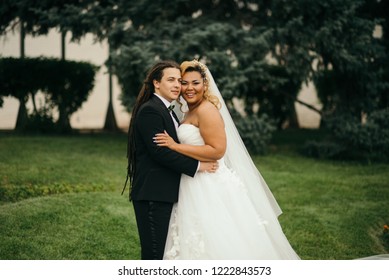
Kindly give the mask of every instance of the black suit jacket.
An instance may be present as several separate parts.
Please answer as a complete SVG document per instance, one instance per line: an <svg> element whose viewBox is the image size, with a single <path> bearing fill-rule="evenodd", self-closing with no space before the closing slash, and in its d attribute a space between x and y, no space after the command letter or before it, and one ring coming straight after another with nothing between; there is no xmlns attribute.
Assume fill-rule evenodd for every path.
<svg viewBox="0 0 389 280"><path fill-rule="evenodd" d="M178 196L181 173L188 175L193 177L197 171L198 161L173 151L166 147L159 147L152 141L156 133L161 133L165 130L178 143L176 129L174 123L168 110L162 101L158 97L154 96L148 101L142 105L136 117L135 124L136 169L133 180L131 195L132 200L145 200L169 202L178 202Z"/></svg>

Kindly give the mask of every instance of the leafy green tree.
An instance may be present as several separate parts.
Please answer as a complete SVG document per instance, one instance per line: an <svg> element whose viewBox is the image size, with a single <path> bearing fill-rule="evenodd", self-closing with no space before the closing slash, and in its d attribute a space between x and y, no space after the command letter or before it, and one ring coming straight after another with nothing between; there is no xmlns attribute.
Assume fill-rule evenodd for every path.
<svg viewBox="0 0 389 280"><path fill-rule="evenodd" d="M358 112L374 107L375 97L382 87L381 75L372 61L377 61L383 54L381 44L371 36L377 22L375 17L369 18L361 14L365 1L341 0L315 1L298 0L288 1L199 1L194 2L184 0L166 3L162 1L148 1L144 0L129 10L132 25L120 39L122 44L116 49L114 58L115 70L124 89L123 100L128 107L140 88L139 84L147 68L157 59L173 59L178 61L195 58L203 59L211 69L227 101L236 96L245 100L247 114L254 114L253 105L260 103L258 114L273 112L276 118L281 122L295 123L294 101L312 107L297 99L297 94L302 82L319 79L329 71L338 76L348 77L359 84L349 88L345 98L332 98L333 92L327 92L320 96L324 106L323 112L315 110L324 116L332 112L327 102L335 100L338 110L352 110ZM280 70L276 70L268 64L275 64ZM351 105L348 100L357 100Z"/></svg>
<svg viewBox="0 0 389 280"><path fill-rule="evenodd" d="M316 74L314 79L320 98L324 105L326 125L331 132L330 141L312 142L306 145L305 149L307 154L325 157L340 158L365 158L369 160L387 160L388 142L387 120L389 107L388 98L389 83L388 52L388 28L389 6L387 1L375 1L355 1L348 14L344 15L344 20L337 24L339 30L345 30L345 42L339 45L339 54L330 50L332 43L329 47L330 53L326 56L327 62ZM383 32L373 36L373 32L378 26Z"/></svg>
<svg viewBox="0 0 389 280"><path fill-rule="evenodd" d="M389 54L389 1L376 0L378 1L366 1L361 12L365 17L379 20L378 24L379 30L378 39L384 47L384 54L376 62L377 69L382 73L382 80L386 82L384 86L378 89L378 105L380 109L389 108Z"/></svg>
<svg viewBox="0 0 389 280"><path fill-rule="evenodd" d="M81 38L86 32L92 32L98 40L107 38L110 44L112 59L109 63L123 88L122 101L129 109L147 69L158 59L173 59L179 61L197 58L205 61L211 70L225 98L230 105L233 97L241 97L245 102L245 110L248 115L268 113L280 123L288 122L296 125L295 101L312 108L297 98L300 83L312 80L318 85L330 80L327 85L333 84L336 91L318 90L324 107L323 111L318 111L324 119L328 115L346 110L355 115L370 111L387 99L385 92L387 77L387 32L387 5L385 1L349 0L272 0L228 0L224 1L204 0L195 1L187 0L166 1L158 0L129 1L123 0L82 0L69 2L61 6L60 12L54 8L47 15L47 21L66 30L72 30L72 38ZM383 39L374 38L372 34L376 24L382 24L384 32ZM259 112L253 109L259 104ZM335 79L342 76L341 82Z"/></svg>
<svg viewBox="0 0 389 280"><path fill-rule="evenodd" d="M17 129L23 131L27 128L32 126L37 129L42 129L39 127L34 127L33 121L52 119L54 107L58 109L59 117L55 128L57 132L66 132L71 130L69 119L72 113L78 110L87 99L94 85L94 78L97 67L89 63L42 58L26 58L22 59L14 58L6 58L0 59L0 93L4 96L12 96L20 100L20 104L24 104L30 94L41 90L45 96L45 105L41 111L36 111L25 120L25 125L16 127Z"/></svg>
<svg viewBox="0 0 389 280"><path fill-rule="evenodd" d="M67 3L59 9L55 6L50 9L48 13L42 15L47 21L56 26L60 26L65 31L71 31L72 36L72 40L76 41L80 39L88 33L92 33L97 41L107 40L109 49L106 65L108 69L109 89L109 101L105 120L104 129L110 131L114 131L118 130L117 124L114 112L112 99L113 94L112 85L112 63L110 49L115 47L114 43L119 44L120 38L128 25L129 19L126 13L131 6L134 5L135 1L109 0L101 0L97 1L89 0L77 1Z"/></svg>
<svg viewBox="0 0 389 280"><path fill-rule="evenodd" d="M227 101L231 100L233 96L245 97L247 92L255 89L247 86L251 79L255 80L258 76L253 73L266 66L265 57L269 50L265 36L253 39L253 34L259 30L253 27L247 31L241 21L245 15L241 12L247 8L238 6L236 1L187 1L183 0L168 4L163 1L143 1L132 9L130 13L132 24L115 53L114 58L115 71L124 90L123 100L130 110L131 104L140 87L140 82L143 78L147 69L158 59L171 59L179 61L197 58L205 61L212 72ZM258 61L252 59L258 57Z"/></svg>
<svg viewBox="0 0 389 280"><path fill-rule="evenodd" d="M32 0L21 0L17 1L9 0L3 0L0 4L0 36L14 30L20 27L20 57L25 58L25 39L26 33L35 36L48 34L50 28L57 27L59 28L62 34L61 38L62 42L62 58L65 59L65 46L64 41L67 29L51 21L47 20L47 15L49 11L60 11L65 5L72 4L81 3L83 0L50 0L44 1ZM16 124L16 129L23 129L27 124L28 117L25 103L28 100L24 98L23 99L19 99L20 103ZM31 92L32 101L35 113L37 110L34 96L36 92Z"/></svg>
<svg viewBox="0 0 389 280"><path fill-rule="evenodd" d="M304 80L313 79L319 87L319 95L324 107L323 111L327 114L337 111L347 111L351 114L360 115L362 111L368 112L375 108L376 97L379 90L383 85L381 73L375 63L385 55L381 44L372 35L378 20L374 17L366 17L363 13L366 1L342 0L315 1L295 0L297 1L273 1L272 16L277 14L277 19L271 24L275 28L274 47L273 54L281 65L285 65L292 76L299 77ZM320 87L320 80L323 80L321 84L328 85L330 79L333 85L332 91Z"/></svg>
<svg viewBox="0 0 389 280"><path fill-rule="evenodd" d="M105 0L96 1L90 0L53 0L39 1L21 0L17 1L5 0L0 3L0 35L5 34L19 26L21 29L21 57L24 57L24 37L26 33L35 36L47 34L51 28L57 28L61 34L62 58L65 61L65 41L66 35L70 30L72 35L71 40L76 41L80 39L87 33L92 32L98 40L102 40L108 37L108 32L113 24L124 12L120 12L115 7L115 1ZM116 130L117 128L112 102L112 80L110 68L110 63L106 63L109 70L109 80L110 84L109 93L109 103L107 113L105 129ZM17 125L25 125L22 120L27 119L25 104L21 102ZM33 98L34 107L36 112L35 98Z"/></svg>

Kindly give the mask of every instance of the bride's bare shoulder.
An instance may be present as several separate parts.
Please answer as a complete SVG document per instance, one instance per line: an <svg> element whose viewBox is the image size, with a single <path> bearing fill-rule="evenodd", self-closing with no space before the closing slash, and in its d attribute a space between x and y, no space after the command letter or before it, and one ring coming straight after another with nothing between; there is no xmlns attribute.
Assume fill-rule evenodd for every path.
<svg viewBox="0 0 389 280"><path fill-rule="evenodd" d="M204 103L203 101L199 109L202 111L207 111L207 112L211 111L215 112L219 112L218 108L213 104L207 100L206 99Z"/></svg>
<svg viewBox="0 0 389 280"><path fill-rule="evenodd" d="M219 110L215 105L208 101L202 103L198 111L199 117L202 119L211 119L215 120L217 119L221 119L221 116Z"/></svg>

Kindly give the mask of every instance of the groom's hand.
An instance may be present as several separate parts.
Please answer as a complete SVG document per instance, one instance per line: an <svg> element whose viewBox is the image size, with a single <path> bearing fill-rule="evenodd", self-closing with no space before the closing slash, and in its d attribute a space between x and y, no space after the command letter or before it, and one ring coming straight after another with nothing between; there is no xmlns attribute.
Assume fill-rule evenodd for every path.
<svg viewBox="0 0 389 280"><path fill-rule="evenodd" d="M215 173L219 166L218 162L216 161L213 161L209 162L200 162L200 166L198 171L200 172L204 172Z"/></svg>

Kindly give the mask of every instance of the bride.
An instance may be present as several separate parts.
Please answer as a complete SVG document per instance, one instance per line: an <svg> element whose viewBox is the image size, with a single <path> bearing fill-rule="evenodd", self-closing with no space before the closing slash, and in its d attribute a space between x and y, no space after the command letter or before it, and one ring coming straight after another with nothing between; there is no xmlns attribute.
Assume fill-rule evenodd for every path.
<svg viewBox="0 0 389 280"><path fill-rule="evenodd" d="M219 169L214 173L204 173L198 172L195 177L181 176L179 196L179 202L174 205L170 221L169 230L165 248L164 259L184 259L189 260L198 259L215 260L238 259L299 259L284 234L278 220L281 210L250 157L242 141L219 91L207 67L197 60L186 61L181 64L182 82L181 95L188 108L185 116L177 132L181 144L176 143L166 132L157 134L154 140L157 144L202 161L219 160Z"/></svg>

